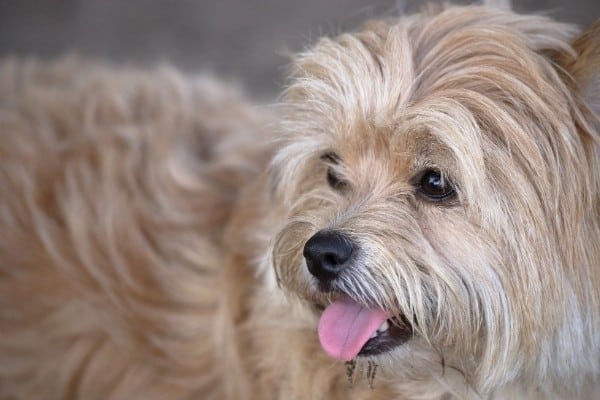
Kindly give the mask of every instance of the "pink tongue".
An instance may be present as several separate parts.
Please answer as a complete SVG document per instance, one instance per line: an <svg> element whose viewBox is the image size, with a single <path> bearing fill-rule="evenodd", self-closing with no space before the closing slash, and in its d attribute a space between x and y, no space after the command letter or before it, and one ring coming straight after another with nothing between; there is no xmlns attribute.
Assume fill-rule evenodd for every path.
<svg viewBox="0 0 600 400"><path fill-rule="evenodd" d="M326 352L331 356L335 358L347 361L351 360L356 357L364 345L372 335L387 318L387 316L383 310L374 310L368 309L346 297L336 301L328 306L323 313L320 319L318 327L318 334L321 345Z"/></svg>

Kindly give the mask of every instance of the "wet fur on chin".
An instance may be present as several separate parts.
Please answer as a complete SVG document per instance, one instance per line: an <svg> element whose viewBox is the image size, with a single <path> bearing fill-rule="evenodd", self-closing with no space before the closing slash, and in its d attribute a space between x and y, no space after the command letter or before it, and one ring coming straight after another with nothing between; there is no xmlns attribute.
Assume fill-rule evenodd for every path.
<svg viewBox="0 0 600 400"><path fill-rule="evenodd" d="M579 34L572 27L537 16L524 16L485 7L445 7L406 17L369 22L357 32L324 39L294 59L289 86L274 113L260 111L209 79L190 77L171 70L147 72L113 69L72 59L47 64L6 60L0 69L0 332L0 398L109 398L298 399L595 398L600 396L600 260L598 119L600 108L600 28L598 24ZM380 356L357 361L350 386L345 365L326 356L315 335L320 306L327 305L333 295L322 292L306 268L302 253L305 241L321 229L334 229L354 239L361 252L335 288L353 299L411 319L415 335L408 343ZM419 190L419 177L427 170L439 171L457 192L450 200L433 202ZM365 376L377 364L372 389ZM344 185L332 187L330 173Z"/></svg>

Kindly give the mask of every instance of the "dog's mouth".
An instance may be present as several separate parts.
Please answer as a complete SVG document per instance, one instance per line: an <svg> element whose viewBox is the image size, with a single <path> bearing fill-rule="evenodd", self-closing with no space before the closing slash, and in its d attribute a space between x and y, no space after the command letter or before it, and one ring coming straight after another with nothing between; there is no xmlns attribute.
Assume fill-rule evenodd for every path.
<svg viewBox="0 0 600 400"><path fill-rule="evenodd" d="M390 317L382 310L368 308L345 296L326 306L321 316L318 327L318 335L322 348L331 356L339 360L349 361L359 356L371 356L385 353L407 342L413 335L413 328L404 316L396 317Z"/></svg>
<svg viewBox="0 0 600 400"><path fill-rule="evenodd" d="M363 346L357 356L365 356L383 354L407 342L413 335L413 330L403 314L400 318L394 317L386 320L369 339Z"/></svg>

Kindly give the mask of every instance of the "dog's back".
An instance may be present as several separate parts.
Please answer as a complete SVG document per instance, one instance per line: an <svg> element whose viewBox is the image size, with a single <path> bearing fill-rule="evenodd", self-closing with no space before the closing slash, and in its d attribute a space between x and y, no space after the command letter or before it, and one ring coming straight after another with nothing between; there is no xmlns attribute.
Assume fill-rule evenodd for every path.
<svg viewBox="0 0 600 400"><path fill-rule="evenodd" d="M258 135L263 122L230 91L205 78L190 78L165 68L148 74L126 69L117 71L73 58L50 64L18 61L5 62L0 68L0 362L0 398L133 398L143 392L145 400L202 392L202 398L218 397L219 370L211 328L220 291L217 269L224 261L221 236L240 186L264 168L261 150L246 143Z"/></svg>

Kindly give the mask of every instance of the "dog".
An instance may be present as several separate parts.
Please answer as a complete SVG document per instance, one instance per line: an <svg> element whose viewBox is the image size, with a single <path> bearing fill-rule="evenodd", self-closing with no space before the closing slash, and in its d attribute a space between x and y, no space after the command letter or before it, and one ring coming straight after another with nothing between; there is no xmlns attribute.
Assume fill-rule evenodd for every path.
<svg viewBox="0 0 600 400"><path fill-rule="evenodd" d="M153 71L118 69L74 58L48 63L6 60L0 71L0 399L600 399L600 121L600 22L582 31L542 16L527 16L487 6L439 6L408 16L367 22L359 31L323 39L293 59L289 83L276 108L254 107L233 90L209 78L187 76L167 67Z"/></svg>

